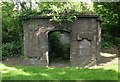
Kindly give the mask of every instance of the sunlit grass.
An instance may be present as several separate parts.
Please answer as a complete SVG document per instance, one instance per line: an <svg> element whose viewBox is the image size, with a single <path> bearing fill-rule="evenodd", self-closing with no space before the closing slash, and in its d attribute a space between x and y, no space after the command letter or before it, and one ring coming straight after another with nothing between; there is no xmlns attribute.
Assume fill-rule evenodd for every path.
<svg viewBox="0 0 120 82"><path fill-rule="evenodd" d="M73 68L67 67L69 68L57 68L41 67L36 67L32 66L34 67L30 66L29 67L25 66L18 66L14 67L5 65L4 64L0 64L0 70L2 74L2 79L5 80L118 80L118 71L114 70L109 67L108 68L108 69L101 68L95 69L84 69L76 67L75 69L75 67ZM116 66L116 64L114 68L117 69Z"/></svg>

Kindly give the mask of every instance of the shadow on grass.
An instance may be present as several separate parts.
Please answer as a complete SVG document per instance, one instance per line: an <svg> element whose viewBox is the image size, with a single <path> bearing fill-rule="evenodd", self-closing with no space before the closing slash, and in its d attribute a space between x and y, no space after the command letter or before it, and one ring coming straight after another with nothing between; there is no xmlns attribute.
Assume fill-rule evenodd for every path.
<svg viewBox="0 0 120 82"><path fill-rule="evenodd" d="M13 67L7 66L3 64L1 66L0 64L1 69L0 70L3 75L2 76L3 82L7 81L8 80L12 80L11 82L13 82L13 79L16 82L16 81L19 82L19 81L25 82L91 82L95 81L95 82L99 80L99 82L103 81L106 82L108 80L110 82L112 82L112 80L115 82L115 80L118 80L118 72L117 72L113 70L97 69L89 69L73 68L55 68L39 67L34 67L30 66L28 67L22 66L20 67L16 66L18 67ZM18 81L16 80L20 80ZM53 81L54 80L56 81Z"/></svg>
<svg viewBox="0 0 120 82"><path fill-rule="evenodd" d="M100 56L100 59L102 59L97 62L99 66L101 63L106 63L111 61L115 59L116 57L117 56L109 57Z"/></svg>

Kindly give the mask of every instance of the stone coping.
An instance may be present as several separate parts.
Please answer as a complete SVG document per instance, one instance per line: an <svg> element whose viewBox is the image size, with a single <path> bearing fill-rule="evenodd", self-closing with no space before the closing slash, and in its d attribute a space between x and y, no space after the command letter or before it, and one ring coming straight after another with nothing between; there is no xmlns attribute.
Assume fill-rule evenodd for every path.
<svg viewBox="0 0 120 82"><path fill-rule="evenodd" d="M38 16L34 16L24 17L24 20L35 19L49 19L53 17L51 16L46 16L36 15ZM99 16L95 14L79 14L81 15L76 15L78 19L79 18L99 18Z"/></svg>

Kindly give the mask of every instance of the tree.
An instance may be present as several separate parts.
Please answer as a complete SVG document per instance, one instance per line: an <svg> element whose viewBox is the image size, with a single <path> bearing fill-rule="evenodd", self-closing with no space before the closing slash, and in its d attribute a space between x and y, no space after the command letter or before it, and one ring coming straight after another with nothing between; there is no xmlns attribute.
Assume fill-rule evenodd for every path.
<svg viewBox="0 0 120 82"><path fill-rule="evenodd" d="M4 58L6 56L16 55L20 55L22 50L21 47L22 49L22 35L23 35L22 31L23 31L21 19L19 18L19 14L18 10L15 10L15 4L12 2L3 2L1 3L2 7L2 45L3 43L2 48L2 58Z"/></svg>
<svg viewBox="0 0 120 82"><path fill-rule="evenodd" d="M119 19L119 13L120 11L119 11L117 2L98 2L94 4L95 11L100 15L103 21L102 26L102 48L111 47L116 47L114 46L118 47L119 45L117 44L120 44L119 41L120 43L120 37L119 39L120 34L119 30L120 32Z"/></svg>

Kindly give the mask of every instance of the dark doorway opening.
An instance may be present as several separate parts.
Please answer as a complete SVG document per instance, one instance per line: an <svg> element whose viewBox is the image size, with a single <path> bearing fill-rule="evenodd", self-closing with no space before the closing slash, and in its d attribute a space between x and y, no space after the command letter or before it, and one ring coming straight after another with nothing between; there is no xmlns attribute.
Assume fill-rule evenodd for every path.
<svg viewBox="0 0 120 82"><path fill-rule="evenodd" d="M49 66L57 66L62 67L60 66L66 67L64 66L69 66L70 58L70 32L65 30L52 30L54 31L50 31L48 34L48 38L49 48Z"/></svg>

